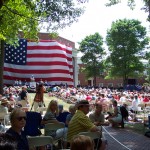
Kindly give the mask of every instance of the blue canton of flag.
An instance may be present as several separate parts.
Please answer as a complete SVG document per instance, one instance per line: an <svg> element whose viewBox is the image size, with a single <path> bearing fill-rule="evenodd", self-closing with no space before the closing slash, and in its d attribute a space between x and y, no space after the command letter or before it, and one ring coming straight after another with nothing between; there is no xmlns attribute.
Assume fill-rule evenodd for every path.
<svg viewBox="0 0 150 150"><path fill-rule="evenodd" d="M27 40L23 39L20 39L19 42L19 46L16 46L16 47L6 44L5 45L5 63L7 63L19 65L25 65L26 63L27 47Z"/></svg>

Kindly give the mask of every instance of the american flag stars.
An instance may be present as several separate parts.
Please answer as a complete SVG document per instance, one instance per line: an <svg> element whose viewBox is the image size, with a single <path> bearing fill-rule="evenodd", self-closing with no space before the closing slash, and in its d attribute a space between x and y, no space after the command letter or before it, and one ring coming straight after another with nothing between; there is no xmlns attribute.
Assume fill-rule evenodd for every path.
<svg viewBox="0 0 150 150"><path fill-rule="evenodd" d="M27 41L23 39L20 39L19 42L19 46L16 47L5 44L5 51L6 49L5 56L5 62L12 64L21 65L25 65L26 63L27 47Z"/></svg>

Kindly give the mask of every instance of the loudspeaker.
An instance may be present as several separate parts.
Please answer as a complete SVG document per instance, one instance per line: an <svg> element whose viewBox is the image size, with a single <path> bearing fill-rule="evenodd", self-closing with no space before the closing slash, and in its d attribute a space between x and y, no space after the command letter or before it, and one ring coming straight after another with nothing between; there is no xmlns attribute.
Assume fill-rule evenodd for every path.
<svg viewBox="0 0 150 150"><path fill-rule="evenodd" d="M137 84L136 83L136 79L128 79L128 84L133 85Z"/></svg>

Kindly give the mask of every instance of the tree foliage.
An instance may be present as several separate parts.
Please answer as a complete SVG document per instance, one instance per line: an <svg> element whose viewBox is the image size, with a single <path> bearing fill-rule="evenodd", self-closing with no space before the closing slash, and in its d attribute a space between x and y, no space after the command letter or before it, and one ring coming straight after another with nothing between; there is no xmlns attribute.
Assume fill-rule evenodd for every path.
<svg viewBox="0 0 150 150"><path fill-rule="evenodd" d="M3 85L3 75L4 53L4 41L9 44L14 45L18 42L18 39L20 35L20 30L23 34L23 38L38 40L38 32L43 28L47 29L47 32L52 33L56 32L58 28L63 28L68 25L69 25L75 21L77 21L78 17L80 17L84 11L83 7L83 3L87 2L87 0L55 0L0 0L0 85ZM4 92L3 91L2 86L0 86L0 93ZM46 27L45 25L46 22Z"/></svg>
<svg viewBox="0 0 150 150"><path fill-rule="evenodd" d="M142 23L137 20L130 20L124 19L122 20L116 20L118 21L112 23L111 27L112 28L107 31L106 41L110 52L110 56L107 59L105 63L107 67L108 73L107 71L108 75L107 78L113 78L122 77L124 81L124 84L126 84L128 78L131 77L135 78L143 72L144 68L143 64L140 60L140 53L147 47L149 40L147 36L146 28L141 25L141 24Z"/></svg>
<svg viewBox="0 0 150 150"><path fill-rule="evenodd" d="M82 61L85 66L84 73L85 71L86 75L87 78L92 77L100 76L101 71L102 73L103 67L103 57L105 54L103 46L103 39L101 35L98 34L100 33L95 33L95 34L87 36L79 43L80 47L79 45L79 52L80 50L83 54L83 56L81 58ZM95 84L96 86L96 83Z"/></svg>
<svg viewBox="0 0 150 150"><path fill-rule="evenodd" d="M146 66L147 73L146 80L149 84L150 82L150 52L147 52L145 56L145 57L148 62L148 64Z"/></svg>
<svg viewBox="0 0 150 150"><path fill-rule="evenodd" d="M16 40L18 37L18 32L21 31L23 32L25 38L34 39L38 39L37 34L40 30L42 28L46 28L48 32L52 32L57 31L58 28L63 28L68 25L69 25L75 21L77 21L78 17L80 17L84 11L82 3L86 2L86 0L59 0L55 1L47 0L15 0L17 1L11 0L3 0L1 1L0 2L0 40L3 40L11 44L13 44Z"/></svg>
<svg viewBox="0 0 150 150"><path fill-rule="evenodd" d="M150 0L142 0L143 2L143 8L141 5L141 9L142 9L146 12L148 13L148 17L147 20L150 21ZM127 0L127 4L131 9L135 9L133 8L137 5L135 4L138 3L138 1L134 0ZM122 2L122 0L109 0L109 3L106 3L106 6L110 6L115 5Z"/></svg>

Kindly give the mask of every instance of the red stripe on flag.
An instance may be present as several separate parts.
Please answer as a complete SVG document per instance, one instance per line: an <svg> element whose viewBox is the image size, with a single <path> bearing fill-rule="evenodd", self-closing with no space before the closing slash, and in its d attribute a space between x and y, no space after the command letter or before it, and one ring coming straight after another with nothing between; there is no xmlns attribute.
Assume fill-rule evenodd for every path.
<svg viewBox="0 0 150 150"><path fill-rule="evenodd" d="M51 66L55 65L68 66L69 68L73 68L73 66L68 64L67 62L27 62L27 65L34 66Z"/></svg>
<svg viewBox="0 0 150 150"><path fill-rule="evenodd" d="M39 74L44 73L42 74L56 73L61 73L73 75L73 72L70 72L67 70L56 69L50 70L24 70L12 68L9 68L5 67L4 70L5 71L16 73L29 74L29 73L32 74Z"/></svg>
<svg viewBox="0 0 150 150"><path fill-rule="evenodd" d="M27 57L30 58L35 58L39 57L44 58L49 58L58 57L67 59L68 61L72 61L72 58L67 57L66 55L60 54L27 54Z"/></svg>
<svg viewBox="0 0 150 150"><path fill-rule="evenodd" d="M52 81L65 81L65 82L69 81L73 82L73 79L69 78L59 77L51 77L47 78L44 78L45 79L43 80ZM18 79L18 77L8 76L4 75L4 78L10 80L15 80L13 81L18 80L25 81L25 79L28 83L30 80L29 78L23 78L19 77ZM39 80L44 79L42 78L36 78L36 81L41 81Z"/></svg>
<svg viewBox="0 0 150 150"><path fill-rule="evenodd" d="M69 54L72 54L72 51L67 50L67 49L60 46L28 46L28 48L26 49L31 50L36 50L34 51L39 50L49 50L53 51L59 49L57 50L62 50Z"/></svg>

